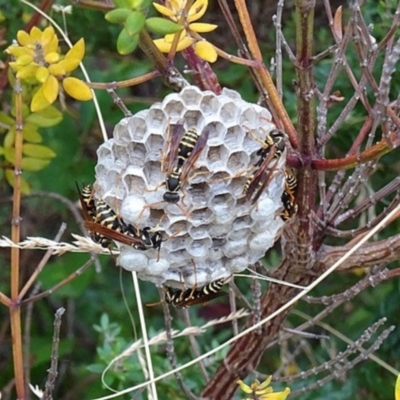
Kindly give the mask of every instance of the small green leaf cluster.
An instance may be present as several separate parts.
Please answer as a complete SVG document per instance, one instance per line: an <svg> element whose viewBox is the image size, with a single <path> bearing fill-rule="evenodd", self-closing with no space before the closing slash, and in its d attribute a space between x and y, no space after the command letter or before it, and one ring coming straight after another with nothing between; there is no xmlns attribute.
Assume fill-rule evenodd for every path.
<svg viewBox="0 0 400 400"><path fill-rule="evenodd" d="M150 18L146 19L146 13L151 1L147 0L115 0L114 3L116 8L108 12L105 16L106 20L111 23L122 25L123 27L117 39L117 50L120 54L125 55L132 53L136 48L139 42L139 36L141 31L145 28L160 34L172 34L183 30L183 26L163 18Z"/></svg>
<svg viewBox="0 0 400 400"><path fill-rule="evenodd" d="M24 171L35 172L44 169L56 155L52 149L42 144L43 138L39 131L40 128L49 127L56 125L62 120L63 116L61 112L54 107L51 106L40 112L31 113L28 106L24 104L23 109L23 116L24 124L22 128L23 141L22 150L22 162L21 166ZM3 142L0 146L0 156L4 158L3 166L4 176L7 182L13 187L15 179L14 161L15 163L15 139L16 133L15 110L11 110L10 116L4 112L0 112L0 134L3 138ZM27 195L30 191L30 185L24 177L21 177L21 192Z"/></svg>
<svg viewBox="0 0 400 400"><path fill-rule="evenodd" d="M122 334L120 324L110 321L108 314L103 313L100 319L100 323L93 326L94 330L100 334L99 341L100 342L97 348L98 362L91 364L87 368L90 372L100 374L104 372L108 365L112 364L105 374L105 380L106 384L116 390L121 390L130 385L143 381L143 375L142 368L135 354L132 356L120 357L121 354L128 349L132 342L127 340L126 335Z"/></svg>

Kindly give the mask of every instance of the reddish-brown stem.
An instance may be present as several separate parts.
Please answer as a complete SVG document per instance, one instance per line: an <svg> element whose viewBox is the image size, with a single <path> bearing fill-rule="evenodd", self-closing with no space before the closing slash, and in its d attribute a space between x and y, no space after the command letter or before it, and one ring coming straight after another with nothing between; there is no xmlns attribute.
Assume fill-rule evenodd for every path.
<svg viewBox="0 0 400 400"><path fill-rule="evenodd" d="M114 9L115 7L114 3L110 0L101 1L95 0L76 0L76 4L81 6L85 8L104 11L109 11Z"/></svg>
<svg viewBox="0 0 400 400"><path fill-rule="evenodd" d="M22 339L21 318L20 305L18 304L20 279L19 275L20 267L20 250L16 247L11 247L11 296L12 304L10 308L11 331L14 366L14 374L16 381L16 386L17 394L19 399L25 399L25 387L23 362ZM15 89L16 130L15 137L14 183L12 220L11 225L11 238L14 243L20 242L20 224L21 220L20 213L21 189L21 176L22 172L21 168L22 158L23 128L22 105L22 89L20 81L16 78Z"/></svg>
<svg viewBox="0 0 400 400"><path fill-rule="evenodd" d="M255 331L237 340L225 358L223 363L208 384L202 396L210 399L227 400L232 399L237 388L236 379L243 379L248 373L255 368L268 343L277 335L284 320L287 314L291 310L286 310L271 321L262 327L262 332ZM289 299L295 295L296 290L287 286L272 285L261 301L261 319L265 318L286 303ZM290 273L291 266L290 262L284 262L279 268L274 278L305 286L310 283L310 278L305 279ZM245 328L252 326L255 318L251 317L247 323Z"/></svg>
<svg viewBox="0 0 400 400"><path fill-rule="evenodd" d="M391 270L387 272L387 275L389 279L399 276L400 276L400 268L396 268L398 269Z"/></svg>
<svg viewBox="0 0 400 400"><path fill-rule="evenodd" d="M193 46L190 47L181 52L192 73L196 84L201 90L210 90L216 94L220 94L222 89L219 83L216 75L210 66L210 64L199 58L195 53Z"/></svg>
<svg viewBox="0 0 400 400"><path fill-rule="evenodd" d="M11 299L7 296L1 292L0 293L0 303L1 303L7 307L10 308L11 304Z"/></svg>
<svg viewBox="0 0 400 400"><path fill-rule="evenodd" d="M235 0L235 4L237 9L241 24L246 37L250 52L252 56L258 63L254 70L254 71L259 78L268 93L273 108L272 112L277 114L278 118L282 123L286 132L288 135L293 148L297 148L298 144L297 133L284 107L268 70L264 65L260 48L259 48L257 40L246 5L245 0Z"/></svg>
<svg viewBox="0 0 400 400"><path fill-rule="evenodd" d="M40 12L35 12L31 18L25 26L24 29L26 32L30 32L30 31L33 27L38 25L41 20L42 20L43 16ZM46 13L51 7L54 2L54 0L42 0L40 4L41 5L36 6L44 13Z"/></svg>
<svg viewBox="0 0 400 400"><path fill-rule="evenodd" d="M348 169L353 168L358 165L365 163L369 161L376 161L383 155L391 151L392 148L388 146L387 141L380 141L375 145L361 153L351 156L339 159L326 159L312 160L311 165L314 169L319 170L331 171L335 170Z"/></svg>
<svg viewBox="0 0 400 400"><path fill-rule="evenodd" d="M382 263L386 264L398 260L400 256L400 233L387 239L365 244L345 260L337 270L347 270L356 267L362 266L366 268L375 266ZM326 245L320 248L319 255L320 263L325 269L332 265L351 249L354 242L350 245L334 247Z"/></svg>
<svg viewBox="0 0 400 400"><path fill-rule="evenodd" d="M298 181L297 196L302 199L299 209L299 214L298 218L299 224L297 235L299 248L302 249L303 255L299 257L307 260L307 254L311 253L309 248L311 241L310 215L315 203L316 189L316 179L317 177L308 164L315 153L315 104L312 55L313 57L313 44L314 2L310 1L296 0L296 23L297 51L296 57L298 66L296 70L298 86L297 91L298 104L297 104L299 143L299 148L300 156L305 165L299 172L297 177Z"/></svg>
<svg viewBox="0 0 400 400"><path fill-rule="evenodd" d="M314 133L315 129L314 110L314 85L312 72L312 52L314 12L314 2L305 0L297 0L296 4L297 12L297 76L299 84L298 101L298 116L300 132L299 141L299 149L302 162L307 165L298 173L300 197L304 201L299 208L299 225L295 225L297 251L285 251L287 258L277 270L275 278L306 286L312 277L303 271L305 267L314 265L311 233L312 233L310 214L315 201L316 174L312 170L309 164L314 154ZM220 367L203 392L202 396L220 400L231 399L237 387L235 382L239 378L245 377L249 371L256 366L267 344L279 331L288 311L288 309L264 326L262 334L254 332L239 339L232 347L225 358L225 362ZM261 301L262 318L270 314L288 301L295 291L291 288L282 286L272 285ZM260 53L256 47L256 39L250 23L245 5L242 0L235 0L241 22L253 57L258 62ZM261 67L256 70L267 90L274 105L278 104L282 105L277 92L265 67ZM248 322L247 326L251 326L253 322L252 317ZM297 145L297 137L293 136L294 144ZM287 115L285 110L282 115Z"/></svg>
<svg viewBox="0 0 400 400"><path fill-rule="evenodd" d="M152 62L155 67L163 77L166 84L172 88L176 91L180 91L187 83L185 79L181 75L174 67L170 65L167 59L160 51L155 45L152 39L146 30L142 30L140 33L140 38L139 45L141 49Z"/></svg>
<svg viewBox="0 0 400 400"><path fill-rule="evenodd" d="M106 90L111 88L112 89L124 88L138 85L155 78L161 75L159 71L153 71L138 77L122 81L110 82L106 83L88 82L85 83L92 89L101 89Z"/></svg>
<svg viewBox="0 0 400 400"><path fill-rule="evenodd" d="M365 121L350 149L347 154L348 156L356 153L361 146L362 143L365 139L369 133L373 124L373 120L371 117L367 117Z"/></svg>

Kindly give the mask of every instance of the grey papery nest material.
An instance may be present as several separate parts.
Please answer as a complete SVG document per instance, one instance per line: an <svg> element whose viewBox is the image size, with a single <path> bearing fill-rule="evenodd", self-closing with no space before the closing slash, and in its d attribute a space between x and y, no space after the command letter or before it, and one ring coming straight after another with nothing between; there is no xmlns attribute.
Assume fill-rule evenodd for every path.
<svg viewBox="0 0 400 400"><path fill-rule="evenodd" d="M279 214L282 209L281 198L284 186L286 150L271 162L269 182L254 205L244 196L243 189L259 158L257 151L261 148L267 134L275 129L269 111L257 105L246 102L236 92L226 89L219 95L190 86L177 93L168 95L162 102L121 121L115 127L114 138L107 141L98 150L98 162L96 168L95 197L103 198L126 222L141 228L153 227L163 234L163 241L159 256L156 249L141 251L126 245L121 245L117 263L126 269L137 272L141 279L174 287L204 286L214 281L242 271L261 258L274 243L284 224ZM180 200L177 204L164 202L166 173L161 168L162 162L168 155L163 153L167 136L172 124L183 124L185 129L195 127L200 135L206 128L209 133L208 140L179 192Z"/></svg>

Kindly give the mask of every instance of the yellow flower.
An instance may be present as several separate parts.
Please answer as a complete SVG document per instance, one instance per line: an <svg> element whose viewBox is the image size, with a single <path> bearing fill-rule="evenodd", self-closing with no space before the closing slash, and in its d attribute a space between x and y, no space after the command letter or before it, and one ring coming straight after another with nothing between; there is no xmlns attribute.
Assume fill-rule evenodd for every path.
<svg viewBox="0 0 400 400"><path fill-rule="evenodd" d="M193 3L188 12L184 15L184 10L188 0L166 0L164 6L157 3L152 3L158 12L168 18L177 23L181 24L185 27L180 33L178 44L176 50L181 51L192 45L197 56L209 62L215 62L217 58L217 53L213 45L205 40L201 40L198 34L210 32L217 28L217 25L205 23L194 22L201 18L206 12L208 5L208 0L197 0ZM171 49L175 34L170 34L161 39L154 40L154 42L161 52L168 53Z"/></svg>
<svg viewBox="0 0 400 400"><path fill-rule="evenodd" d="M241 389L243 391L248 394L253 394L253 399L266 400L286 400L290 392L290 388L287 388L283 391L274 393L273 389L270 385L269 387L272 377L273 376L269 376L265 381L261 383L256 379L250 386L246 385L243 381L239 380L237 382Z"/></svg>
<svg viewBox="0 0 400 400"><path fill-rule="evenodd" d="M12 45L6 49L6 52L14 57L15 61L10 62L10 66L16 73L17 78L32 84L38 84L38 89L32 98L31 107L31 111L36 112L44 109L53 103L57 98L62 88L72 97L79 100L90 100L92 97L92 93L86 84L82 81L75 78L69 78L68 74L77 68L82 60L85 52L85 44L82 38L69 50L65 56L61 55L58 45L58 38L52 26L50 26L41 31L38 27L33 27L29 34L24 31L19 31L17 34L18 45Z"/></svg>

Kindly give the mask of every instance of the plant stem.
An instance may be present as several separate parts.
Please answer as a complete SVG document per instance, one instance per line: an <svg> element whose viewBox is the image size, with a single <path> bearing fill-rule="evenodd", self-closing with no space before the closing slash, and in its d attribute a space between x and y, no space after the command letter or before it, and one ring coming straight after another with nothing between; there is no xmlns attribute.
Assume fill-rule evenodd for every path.
<svg viewBox="0 0 400 400"><path fill-rule="evenodd" d="M310 265L314 265L314 253L312 247L312 222L309 216L315 200L316 174L312 169L310 163L315 151L314 146L315 117L314 112L314 87L312 63L314 8L315 2L308 0L296 0L297 26L297 65L298 93L299 151L304 167L299 172L298 177L302 194L298 197L304 201L299 208L299 218L295 220L298 224L292 226L295 231L296 244L291 250L300 249L300 251L285 251L286 257L275 273L275 278L306 286L312 280L311 276L305 268ZM203 392L202 396L220 400L231 399L237 388L236 379L242 379L257 366L269 342L274 339L279 332L289 310L286 310L262 327L262 334L253 332L237 340L212 378ZM295 293L294 289L283 286L272 285L261 300L261 319L272 313L286 303ZM270 76L266 75L266 67L257 70L263 83L273 86ZM253 45L248 44L253 57L258 53ZM243 0L235 0L236 7L245 7ZM247 323L246 327L252 326L254 320L253 316ZM249 43L249 33L244 26L245 33ZM280 101L275 86L276 99ZM242 15L238 14L243 25ZM264 364L265 369L271 367ZM269 94L269 89L266 85Z"/></svg>
<svg viewBox="0 0 400 400"><path fill-rule="evenodd" d="M16 388L18 399L25 399L25 388L23 362L21 319L21 312L19 300L19 286L20 250L14 246L11 250L11 296L12 304L10 308L11 329L14 366L14 372L16 383ZM20 240L20 223L21 179L22 148L23 138L22 131L23 127L22 106L22 88L19 80L16 78L15 91L16 125L15 142L14 177L13 208L11 226L11 237L13 242L17 244Z"/></svg>
<svg viewBox="0 0 400 400"><path fill-rule="evenodd" d="M250 52L253 58L258 62L258 66L256 67L254 72L259 78L267 92L272 106L270 111L274 114L276 114L277 119L281 121L293 147L293 148L297 148L297 135L292 123L283 105L277 90L270 74L268 70L263 63L262 54L258 44L257 40L246 5L245 0L235 0L235 3L243 30L245 34Z"/></svg>

